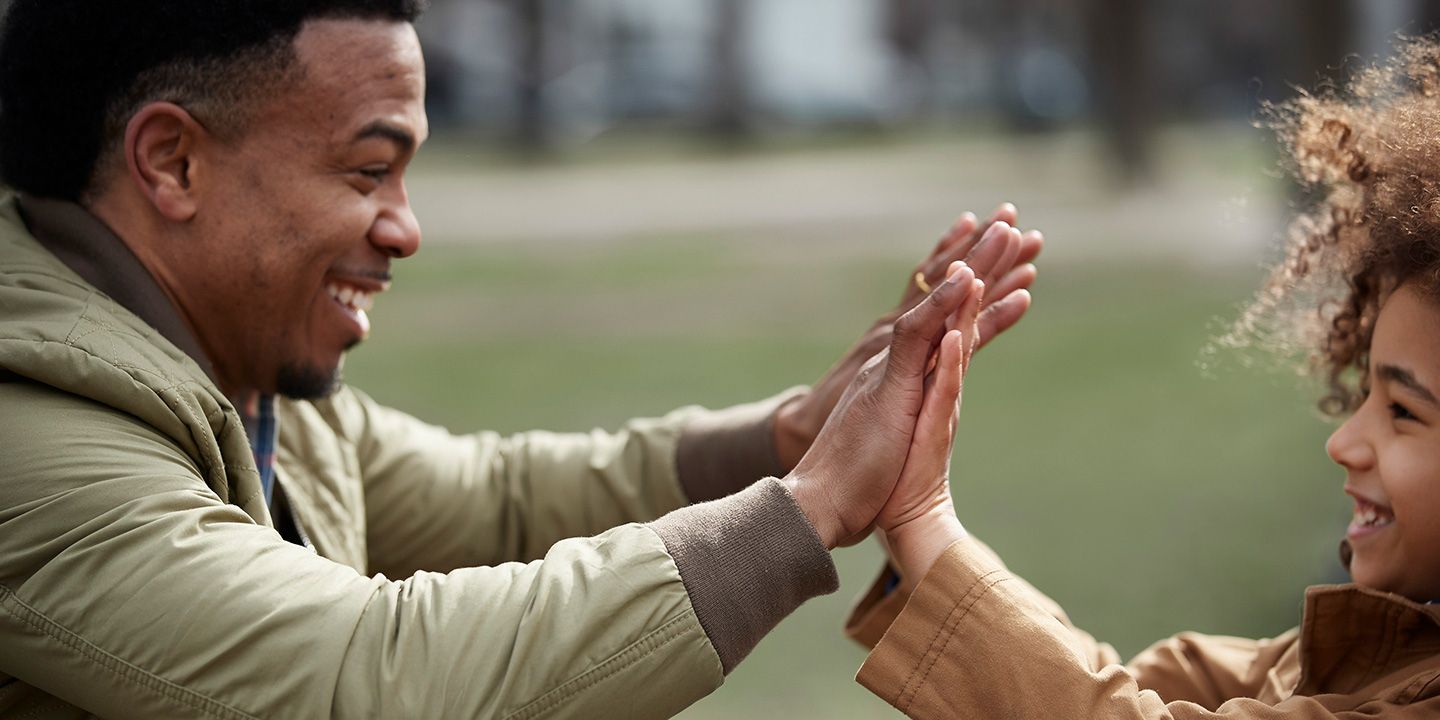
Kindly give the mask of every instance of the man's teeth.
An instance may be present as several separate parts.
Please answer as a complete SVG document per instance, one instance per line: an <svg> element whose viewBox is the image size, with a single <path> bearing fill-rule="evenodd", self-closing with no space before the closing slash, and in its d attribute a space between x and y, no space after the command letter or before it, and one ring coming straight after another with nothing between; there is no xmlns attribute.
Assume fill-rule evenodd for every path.
<svg viewBox="0 0 1440 720"><path fill-rule="evenodd" d="M373 305L373 294L363 291L352 286L332 283L326 286L327 293L339 303L357 311L368 311Z"/></svg>

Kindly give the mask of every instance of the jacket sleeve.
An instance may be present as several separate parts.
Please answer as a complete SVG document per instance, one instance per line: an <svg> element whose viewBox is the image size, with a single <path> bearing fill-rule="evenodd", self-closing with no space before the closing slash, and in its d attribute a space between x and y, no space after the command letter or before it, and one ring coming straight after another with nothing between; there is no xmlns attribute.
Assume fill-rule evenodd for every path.
<svg viewBox="0 0 1440 720"><path fill-rule="evenodd" d="M887 565L868 591L856 604L846 622L845 633L868 649L874 648L908 604L910 595L900 587L898 574L892 567ZM1012 576L1012 582L1024 590L1039 607L1064 627L1071 636L1071 642L1084 656L1087 663L1094 668L1120 663L1120 656L1110 644L1099 641L1072 623L1060 605L1018 576ZM1003 562L988 545L972 535L968 540L973 552L990 564L1003 569Z"/></svg>
<svg viewBox="0 0 1440 720"><path fill-rule="evenodd" d="M690 458L705 458L736 442L735 426L748 427L768 417L784 396L719 413L689 406L661 418L633 420L618 431L563 434L535 431L504 436L491 432L457 435L375 402L359 390L347 389L318 407L334 430L354 446L364 487L370 569L402 578L419 569L443 571L459 567L536 559L559 540L599 533L626 522L647 522L697 499L677 475L677 446L688 445ZM729 473L736 476L728 492L737 491L770 474L762 461L752 476L741 465ZM714 474L706 474L707 488L717 483ZM773 456L773 442L763 450Z"/></svg>
<svg viewBox="0 0 1440 720"><path fill-rule="evenodd" d="M720 685L723 670L661 537L649 526L623 525L596 537L559 541L539 561L416 574L402 581L366 576L291 544L212 494L189 457L151 427L100 405L28 383L0 383L0 408L25 408L0 417L0 671L97 715L116 718L387 717L584 718L669 716Z"/></svg>
<svg viewBox="0 0 1440 720"><path fill-rule="evenodd" d="M1328 707L1326 697L1292 697L1274 706L1235 694L1247 690L1246 672L1258 655L1284 645L1285 638L1271 643L1184 635L1148 650L1129 668L1116 664L1096 664L1086 636L1075 633L1031 587L1006 571L995 557L972 540L962 540L948 549L917 588L861 668L856 680L898 709L913 718L1005 717L1018 720L1081 717L1097 719L1196 720L1222 717L1228 720L1355 718L1433 718L1440 708L1434 699L1403 706L1374 701L1357 710Z"/></svg>

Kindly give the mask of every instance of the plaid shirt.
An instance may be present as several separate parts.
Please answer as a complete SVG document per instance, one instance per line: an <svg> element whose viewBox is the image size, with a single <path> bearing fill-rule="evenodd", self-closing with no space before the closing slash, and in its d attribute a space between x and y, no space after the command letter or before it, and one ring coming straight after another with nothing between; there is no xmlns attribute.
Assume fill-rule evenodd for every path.
<svg viewBox="0 0 1440 720"><path fill-rule="evenodd" d="M261 395L256 402L256 415L244 418L248 437L260 477L264 496L267 506L272 504L274 480L274 461L278 432L278 426L275 415L274 395Z"/></svg>

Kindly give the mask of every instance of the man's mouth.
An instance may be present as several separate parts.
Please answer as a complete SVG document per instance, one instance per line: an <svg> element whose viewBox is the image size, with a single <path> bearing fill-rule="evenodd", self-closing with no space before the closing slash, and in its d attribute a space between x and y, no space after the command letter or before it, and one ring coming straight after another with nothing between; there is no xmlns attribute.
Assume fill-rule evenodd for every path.
<svg viewBox="0 0 1440 720"><path fill-rule="evenodd" d="M328 282L325 288L328 295L332 298L355 325L361 339L368 335L370 328L367 312L373 305L374 292L369 291L346 283Z"/></svg>
<svg viewBox="0 0 1440 720"><path fill-rule="evenodd" d="M356 312L367 312L373 305L373 293L361 289L350 285L331 282L327 284L326 289L327 293L340 304Z"/></svg>

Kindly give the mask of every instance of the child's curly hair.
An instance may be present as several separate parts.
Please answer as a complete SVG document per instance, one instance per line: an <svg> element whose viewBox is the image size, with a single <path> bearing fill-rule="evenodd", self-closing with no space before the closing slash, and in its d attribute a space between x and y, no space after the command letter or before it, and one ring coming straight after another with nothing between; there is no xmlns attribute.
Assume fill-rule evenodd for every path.
<svg viewBox="0 0 1440 720"><path fill-rule="evenodd" d="M1364 392L1371 335L1381 303L1398 285L1409 284L1440 301L1440 38L1430 37L1401 39L1394 59L1359 73L1346 88L1326 88L1270 109L1269 122L1289 155L1289 168L1306 193L1301 212L1290 228L1283 261L1275 267L1254 302L1242 315L1230 337L1262 339L1308 350L1311 368L1322 372L1329 386L1319 408L1334 416L1355 409Z"/></svg>

